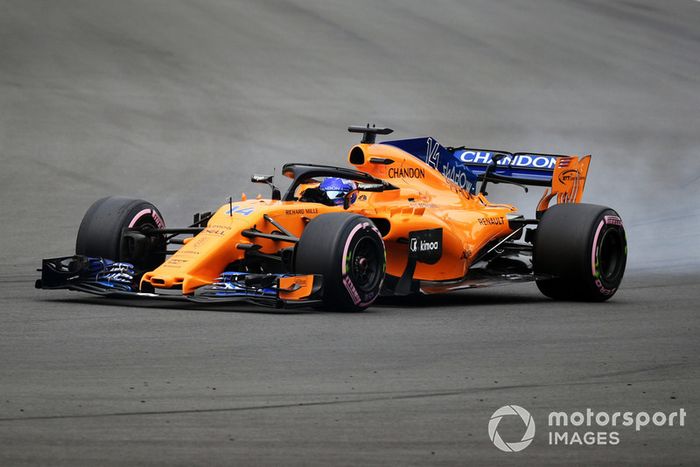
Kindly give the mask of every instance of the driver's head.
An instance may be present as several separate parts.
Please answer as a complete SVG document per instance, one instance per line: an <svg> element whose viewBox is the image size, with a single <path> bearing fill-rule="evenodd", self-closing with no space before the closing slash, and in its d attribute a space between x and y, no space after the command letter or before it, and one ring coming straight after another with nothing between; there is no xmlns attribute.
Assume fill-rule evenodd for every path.
<svg viewBox="0 0 700 467"><path fill-rule="evenodd" d="M328 177L323 180L319 185L319 189L324 192L332 203L336 205L342 205L344 201L345 196L357 187L353 181L340 178ZM350 202L354 202L353 198Z"/></svg>

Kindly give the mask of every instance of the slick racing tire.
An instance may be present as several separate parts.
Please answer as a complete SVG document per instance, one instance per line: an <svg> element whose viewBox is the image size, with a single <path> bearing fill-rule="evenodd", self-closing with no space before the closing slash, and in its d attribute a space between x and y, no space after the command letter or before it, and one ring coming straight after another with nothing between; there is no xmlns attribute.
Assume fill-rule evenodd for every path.
<svg viewBox="0 0 700 467"><path fill-rule="evenodd" d="M366 309L379 296L385 273L386 260L384 243L378 230L370 220L360 215L341 213L331 213L318 216L307 225L296 247L294 265L295 272L305 274L321 274L323 278L323 307L331 311L360 311Z"/></svg>
<svg viewBox="0 0 700 467"><path fill-rule="evenodd" d="M536 283L540 291L548 297L559 300L587 301L591 302L607 300L613 296L618 289L624 274L627 257L627 246L625 232L621 218L617 212L607 207L587 204L563 204L550 207L543 215L536 230L533 257L534 272L536 276L552 276L552 278L537 279Z"/></svg>
<svg viewBox="0 0 700 467"><path fill-rule="evenodd" d="M148 271L154 269L164 262L166 241L163 235L151 235L147 236L134 232L126 231L143 227L158 228L165 228L165 223L159 210L152 204L143 200L120 197L106 197L95 202L88 210L84 216L78 232L76 244L76 254L93 257L98 257L132 263L136 269Z"/></svg>

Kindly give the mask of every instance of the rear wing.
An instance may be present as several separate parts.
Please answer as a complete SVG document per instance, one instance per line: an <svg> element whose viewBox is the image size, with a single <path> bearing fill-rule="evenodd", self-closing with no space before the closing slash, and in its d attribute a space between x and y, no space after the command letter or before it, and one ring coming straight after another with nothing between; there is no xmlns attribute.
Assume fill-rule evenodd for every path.
<svg viewBox="0 0 700 467"><path fill-rule="evenodd" d="M476 195L476 182L486 180L493 183L504 182L524 185L548 187L538 205L538 211L546 210L551 200L556 197L558 203L578 203L581 199L590 162L590 155L580 158L576 156L554 154L523 152L512 152L462 147L456 148L444 147L431 137L388 141L380 143L397 147L411 154L436 169L446 177Z"/></svg>
<svg viewBox="0 0 700 467"><path fill-rule="evenodd" d="M582 197L590 160L590 155L581 158L575 156L541 153L511 152L464 148L448 148L454 158L462 162L482 181L485 177L489 180L509 182L527 185L550 187L545 191L536 211L541 212L546 210L552 198L557 197L557 203L579 203Z"/></svg>
<svg viewBox="0 0 700 467"><path fill-rule="evenodd" d="M553 154L535 153L512 153L504 151L463 148L448 148L452 152L452 157L466 165L479 179L483 179L488 167L494 164L494 156L502 157L495 164L494 175L512 178L514 182L527 185L544 186L550 186L555 168L559 158L567 156Z"/></svg>

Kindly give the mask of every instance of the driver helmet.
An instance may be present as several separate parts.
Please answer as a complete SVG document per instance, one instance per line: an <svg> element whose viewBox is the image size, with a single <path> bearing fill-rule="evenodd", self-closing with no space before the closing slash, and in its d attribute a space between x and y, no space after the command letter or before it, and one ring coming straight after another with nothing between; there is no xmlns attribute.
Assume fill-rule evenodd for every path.
<svg viewBox="0 0 700 467"><path fill-rule="evenodd" d="M327 177L319 184L319 189L325 193L330 201L335 205L342 205L346 195L357 188L356 182L349 180L333 177ZM349 202L354 203L356 196L353 196Z"/></svg>

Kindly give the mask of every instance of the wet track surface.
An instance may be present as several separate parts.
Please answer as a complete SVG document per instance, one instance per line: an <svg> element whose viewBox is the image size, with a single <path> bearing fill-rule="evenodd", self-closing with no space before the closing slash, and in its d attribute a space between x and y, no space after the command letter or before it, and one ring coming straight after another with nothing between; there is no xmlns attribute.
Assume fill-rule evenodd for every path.
<svg viewBox="0 0 700 467"><path fill-rule="evenodd" d="M700 458L700 350L698 221L700 121L700 3L692 1L415 1L351 2L331 1L188 2L0 1L0 233L0 465L192 464L329 465L638 463L693 464ZM444 144L594 155L584 200L617 208L625 220L630 242L629 270L622 289L609 304L553 303L528 284L380 304L364 314L275 312L248 307L214 308L90 299L76 293L33 290L34 271L42 257L71 254L80 218L93 200L111 193L141 197L159 205L169 225L185 225L193 212L212 209L232 195L257 193L248 176L293 161L342 164L348 147L358 139L344 127L369 121L395 128L397 137L433 135ZM685 428L621 429L618 446L548 446L546 421L549 411L587 409L610 411L688 411ZM505 404L519 404L530 411L538 425L534 443L521 453L501 454L488 439L487 424L493 411ZM539 192L526 198L514 187L497 187L494 200L517 202L531 214ZM503 434L517 439L523 429L503 422Z"/></svg>

